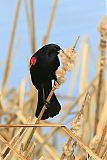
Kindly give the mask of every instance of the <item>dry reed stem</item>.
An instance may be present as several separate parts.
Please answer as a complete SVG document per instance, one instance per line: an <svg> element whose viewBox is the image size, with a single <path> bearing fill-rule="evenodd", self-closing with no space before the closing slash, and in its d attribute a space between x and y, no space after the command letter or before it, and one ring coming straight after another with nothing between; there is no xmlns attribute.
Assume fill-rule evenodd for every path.
<svg viewBox="0 0 107 160"><path fill-rule="evenodd" d="M43 156L38 160L45 160Z"/></svg>
<svg viewBox="0 0 107 160"><path fill-rule="evenodd" d="M53 94L56 89L56 87L59 87L59 84L57 82L55 87L55 84L52 88L52 89L49 94L46 100L48 102L49 102ZM41 119L46 109L46 106L44 105L40 113L36 123L40 123L39 122Z"/></svg>
<svg viewBox="0 0 107 160"><path fill-rule="evenodd" d="M24 0L24 3L26 15L27 21L28 29L30 40L31 45L32 47L32 43L31 30L31 19L30 14L28 8L28 1L26 0Z"/></svg>
<svg viewBox="0 0 107 160"><path fill-rule="evenodd" d="M91 157L96 160L101 160L101 158L97 156L94 152L85 145L84 145L78 136L75 136L77 135L72 132L72 131L65 127L62 127L65 132L78 143L80 147L86 151L90 156Z"/></svg>
<svg viewBox="0 0 107 160"><path fill-rule="evenodd" d="M32 54L34 54L36 50L36 45L35 30L35 20L34 5L34 0L31 0L30 2L31 12L31 16L28 10L28 8L27 1L24 1L26 14L28 26L28 30L30 35L30 40L31 44ZM32 86L31 87L31 96L32 98L32 94L34 93L34 90ZM31 103L34 104L34 101ZM30 22L32 23L29 23Z"/></svg>
<svg viewBox="0 0 107 160"><path fill-rule="evenodd" d="M89 90L96 81L98 77L98 74L92 81L88 87L86 89L76 100L72 105L68 105L70 106L64 111L64 116L62 116L58 122L59 123L63 123L67 115L69 115L71 108L72 108L77 105L75 104L79 104L78 103L82 97L83 97L87 90ZM45 145L47 141L59 128L60 127L55 127L57 128L52 129L48 134L45 139L45 140L39 148L42 147L44 146L42 145Z"/></svg>
<svg viewBox="0 0 107 160"><path fill-rule="evenodd" d="M60 118L62 119L58 122L60 123L64 121L67 115L69 115L71 108L75 108L73 107L76 106L79 102L86 92L88 90L89 90L96 81L98 77L98 76L97 74L90 84L86 89L81 95L80 94L78 98L77 96L77 98L73 104L72 105L70 104L68 108L66 110L63 117Z"/></svg>
<svg viewBox="0 0 107 160"><path fill-rule="evenodd" d="M100 104L101 93L102 87L103 77L104 67L104 63L102 63L102 60L104 62L105 61L105 57L104 59L105 55L104 54L106 53L101 53L100 58L100 67L99 76L98 85L98 89L96 103L96 109L95 113L96 111L95 120L95 125L94 136L95 134L97 129L98 121L99 123L99 118Z"/></svg>
<svg viewBox="0 0 107 160"><path fill-rule="evenodd" d="M88 67L89 63L89 54L90 50L88 37L85 37L82 46L83 44L82 48L81 53L82 51L81 64L81 69L80 73L81 71L80 76L81 74L80 79L80 94L87 88L88 82L88 71L89 65ZM82 134L82 140L86 145L88 141L88 139L89 127L87 118L89 117L89 106L88 104L86 108L85 106L84 113L84 119L82 125L82 130L84 134ZM81 106L83 100L82 98L79 104Z"/></svg>
<svg viewBox="0 0 107 160"><path fill-rule="evenodd" d="M24 117L21 111L16 113L16 119L15 122L17 124L18 121L21 121L22 122L24 121L24 119L26 119L25 116ZM44 142L46 142L46 140L47 138L45 139L45 138L37 133L34 133L34 135L36 137L37 140L43 146L42 143L44 144ZM67 115L70 114L70 108L72 108L71 103L70 106L67 107L67 110L69 108L69 111L68 114L64 113L64 117L61 117L61 119L65 120L65 119L63 119L65 117L66 118ZM28 144L28 147L27 150L26 150L23 152L23 147L22 147L22 154L26 155L28 150L29 151L29 148L31 143ZM11 101L11 104L8 104L8 106L12 105L12 104L15 104L15 108L17 108L18 109L18 106L16 105L16 102L14 100ZM55 130L57 130L59 128L57 127L55 129L50 132L49 133L48 135L52 136L52 135L55 132ZM45 145L45 150L48 145L49 148L47 149L49 154L51 152L51 147L49 147L49 145L45 143L46 145ZM24 135L26 135L26 132L29 132L29 130L26 129L26 132L24 132L23 136L20 138L20 144L23 138ZM106 157L106 149L105 152L103 152L102 157L104 159L104 157ZM6 112L9 112L9 109L6 108L7 106L6 104L3 104L6 109ZM81 98L79 97L80 99L77 98L77 99L76 99L77 101L76 101L77 103L75 103L75 106L79 102L79 100L81 100ZM5 102L5 100L3 96L2 103L4 103ZM31 105L32 102L32 99L29 99L30 100L29 103ZM26 107L26 103L24 103L24 107ZM16 158L14 159L15 156L14 157L12 156L13 159L16 160ZM6 93L6 98L9 98L7 97L7 93ZM103 97L104 93L101 93ZM29 108L27 109L29 113ZM82 156L81 156L81 159L83 160ZM33 149L33 146L30 148ZM17 98L16 98L18 100L18 96L17 96ZM54 152L52 154L56 154ZM13 98L14 98L14 95L13 95ZM78 158L78 157L75 157L75 158ZM24 123L26 123L26 121ZM97 127L97 129L99 128ZM27 137L29 137L28 135ZM42 139L41 141L40 139ZM50 149L50 151L48 149ZM1 107L0 110L1 110ZM10 120L11 121L11 119ZM21 128L21 129L23 129ZM104 130L103 131L104 132ZM53 133L51 134L51 133ZM18 150L20 150L18 149ZM55 157L53 156L53 157ZM10 160L10 159L8 158ZM94 81L95 82L95 81ZM94 83L93 84L94 84ZM18 95L18 94L17 94ZM27 95L28 96L28 95ZM10 99L9 99L10 100ZM4 101L4 102L3 101ZM9 102L10 103L10 102ZM6 106L6 107L5 106ZM17 107L16 106L17 106ZM4 113L4 112L3 113ZM103 113L103 112L102 112ZM21 114L20 114L21 113ZM9 115L10 116L10 115ZM106 117L106 116L105 116ZM12 132L11 132L12 133ZM10 134L11 135L11 134ZM30 134L29 134L30 135ZM48 137L48 136L47 136ZM25 140L26 141L26 140ZM31 141L30 141L31 142ZM20 145L21 146L21 145ZM21 147L20 147L21 148ZM13 154L13 153L12 153ZM100 156L100 155L99 155ZM5 157L6 158L6 157ZM106 159L106 158L105 158ZM71 159L70 160L71 160Z"/></svg>
<svg viewBox="0 0 107 160"><path fill-rule="evenodd" d="M19 97L19 109L21 109L23 113L24 109L23 111L24 103L25 89L26 81L24 80L23 79L20 86Z"/></svg>
<svg viewBox="0 0 107 160"><path fill-rule="evenodd" d="M14 20L13 25L12 33L11 36L10 43L8 51L8 54L6 62L5 70L3 80L2 86L2 90L3 94L5 93L7 84L9 77L11 66L11 58L13 46L15 34L17 25L18 18L20 9L21 1L22 0L18 0L17 3L16 11Z"/></svg>
<svg viewBox="0 0 107 160"><path fill-rule="evenodd" d="M93 96L94 91L95 93L95 88L96 87L92 86L89 91L88 91L86 95L86 99L85 99L83 104L81 105L85 106L84 109L84 117L81 125L81 129L82 133L83 133L81 138L84 144L85 143L87 145L88 145L90 140L91 134L90 121L92 121L92 119L88 119L91 117L89 117L90 111L90 103Z"/></svg>
<svg viewBox="0 0 107 160"><path fill-rule="evenodd" d="M61 85L56 82L52 88L52 89L49 94L46 100L48 102L49 102L55 90L60 87L60 86ZM73 60L73 62L71 61L71 63L75 63L74 62L74 59L72 58L73 56L74 53L75 55L75 48L78 41L79 37L78 37L73 47L70 51L66 50L68 51L65 51L67 57L67 53L72 54L71 59L69 57L69 61L70 60ZM45 104L44 104L40 113L36 122L36 124L39 123L39 122L41 119L46 109L46 108ZM33 128L30 134L29 138L26 143L24 148L26 149L27 148L27 144L29 144L31 140L34 133L35 129ZM57 72L56 74L59 81L59 82L63 83L61 82L64 76L65 75L60 74ZM68 71L70 68L70 66L68 69L68 66L64 72ZM65 67L65 65L66 61L64 64L64 68ZM65 69L63 68L62 68L63 71ZM59 70L61 70L60 68Z"/></svg>
<svg viewBox="0 0 107 160"><path fill-rule="evenodd" d="M47 143L44 145L45 150L48 151L48 152L52 158L52 159L59 160L59 158L60 160L59 155L57 151L54 147ZM36 132L35 132L34 136L35 136L37 140L41 145L41 147L44 142L45 140L45 138L44 138Z"/></svg>
<svg viewBox="0 0 107 160"><path fill-rule="evenodd" d="M33 128L29 134L29 136L27 137L29 137L26 142L24 148L25 151L26 149L28 146L28 145L30 142L32 138L36 128ZM37 120L35 122L36 124L39 123L39 122L41 119L46 109L46 106L44 105L39 115ZM55 87L54 85L48 97L47 98L47 102L49 102L56 88Z"/></svg>
<svg viewBox="0 0 107 160"><path fill-rule="evenodd" d="M104 126L105 122L106 124L107 118L107 96L106 96L104 104L100 118L100 120L97 127L97 134L99 134L102 130Z"/></svg>
<svg viewBox="0 0 107 160"><path fill-rule="evenodd" d="M33 156L35 147L35 145L33 141L32 144L29 145L27 150L25 151L25 155L27 159L29 159ZM22 151L23 151L23 150L22 149Z"/></svg>
<svg viewBox="0 0 107 160"><path fill-rule="evenodd" d="M80 87L80 94L87 88L88 74L88 67L89 53L89 46L88 39L86 36L83 43L82 52L81 50L82 54L82 59L81 66L82 64L81 68L81 72Z"/></svg>
<svg viewBox="0 0 107 160"><path fill-rule="evenodd" d="M99 143L96 149L96 154L98 154L99 156L101 148L103 144L106 134L107 130L107 125L106 125L103 130L101 138Z"/></svg>
<svg viewBox="0 0 107 160"><path fill-rule="evenodd" d="M18 52L21 42L21 38L19 36L16 41L16 44L12 54L13 54L11 62L11 68L15 63L16 54L18 53ZM8 91L7 90L7 92L8 92ZM6 92L6 94L7 94L7 93Z"/></svg>
<svg viewBox="0 0 107 160"><path fill-rule="evenodd" d="M0 128L10 128L23 127L25 128L30 127L62 127L65 125L63 124L59 124L51 123L53 124L45 123L39 124L41 123L37 124L8 124L6 125L0 124Z"/></svg>
<svg viewBox="0 0 107 160"><path fill-rule="evenodd" d="M21 138L21 144L23 144L23 149L26 150L28 146L29 145L31 140L34 133L35 128L31 129L29 129L29 133L27 128L26 132L27 130L26 135L27 136L22 138L24 139ZM54 85L47 99L48 103L49 102L56 88L60 86L59 85L57 82L56 85ZM38 123L39 123L40 120L46 108L45 105L44 105L40 114L37 120L36 119L32 120L34 121L35 124L35 122ZM20 145L17 146L19 150L20 146ZM20 142L19 141L19 139L16 144L15 145Z"/></svg>
<svg viewBox="0 0 107 160"><path fill-rule="evenodd" d="M54 148L49 144L50 145L47 144L44 146L45 148L51 156L53 159L59 160L59 158L58 154ZM41 136L36 132L35 131L34 136L38 141L41 145L44 141L44 138ZM18 114L20 120L24 123L26 123L26 119L20 111L20 114ZM26 136L26 138L27 138L27 137Z"/></svg>
<svg viewBox="0 0 107 160"><path fill-rule="evenodd" d="M106 150L103 155L102 158L102 160L106 160L107 158L107 150Z"/></svg>
<svg viewBox="0 0 107 160"><path fill-rule="evenodd" d="M16 134L15 136L14 134L14 136L10 141L9 143L13 146L14 145L16 145L14 144L18 141L17 140L23 133L25 131L24 128L20 128ZM5 157L10 151L11 150L7 147L5 147L2 151L1 155L2 155L3 158L5 158Z"/></svg>
<svg viewBox="0 0 107 160"><path fill-rule="evenodd" d="M31 44L32 54L34 54L36 50L36 45L35 30L35 19L34 4L34 0L31 0L30 2L31 14L29 13L28 8L27 1L24 1L26 14L28 26L28 29L29 31ZM32 94L34 93L34 90L32 86L31 87L31 91L30 94L31 92L31 96L32 98ZM32 103L34 108L34 101ZM29 23L30 22L32 23Z"/></svg>
<svg viewBox="0 0 107 160"><path fill-rule="evenodd" d="M43 45L45 45L49 42L48 41L52 27L55 15L57 7L58 1L59 0L54 0L54 3L52 11L49 22L46 34L43 39Z"/></svg>
<svg viewBox="0 0 107 160"><path fill-rule="evenodd" d="M10 144L0 135L0 140L8 147L15 153L15 155L23 160L28 160L23 156Z"/></svg>
<svg viewBox="0 0 107 160"><path fill-rule="evenodd" d="M95 127L94 134L96 133L98 121L99 121L99 116L100 106L101 94L102 84L104 71L106 59L106 52L107 36L107 16L105 16L102 21L98 29L98 30L100 33L100 42L99 46L100 54L100 62L99 75L98 88L96 104L97 104L96 106L96 110L95 123Z"/></svg>
<svg viewBox="0 0 107 160"><path fill-rule="evenodd" d="M50 145L46 144L45 144L44 148L45 146L45 148L51 156L53 159L59 160L59 158L58 154L54 148L51 148L53 147L49 144ZM38 141L41 145L44 141L44 138L36 132L35 131L34 136ZM19 114L21 115L20 117L19 115L19 120L21 118L21 121L24 123L26 123L26 118L22 115L21 114L21 113ZM23 117L23 118L22 119L22 117ZM26 136L26 138L27 138L27 137Z"/></svg>
<svg viewBox="0 0 107 160"><path fill-rule="evenodd" d="M84 100L80 110L77 115L76 118L74 118L71 122L71 129L70 130L74 133L80 137L81 137L80 132L81 125L81 121L83 116L83 112L84 108L87 104L89 100L89 92L87 92ZM71 159L75 158L74 154L76 143L71 137L70 137L66 143L64 144L63 149L62 159L60 160L63 160L64 156L66 159Z"/></svg>
<svg viewBox="0 0 107 160"><path fill-rule="evenodd" d="M79 35L78 38L77 38L75 43L71 49L65 49L64 52L65 54L61 56L63 62L63 66L62 69L60 69L56 71L56 75L58 79L59 83L60 82L58 85L57 81L54 86L53 86L51 91L49 95L50 96L48 96L46 101L49 102L55 90L61 86L59 85L65 81L63 81L66 71L69 71L70 70L72 66L71 64L74 64L75 50L75 48L79 39ZM36 123L40 123L39 122L41 119L46 109L45 103L39 115ZM69 58L69 62L67 63L68 65L67 67L66 64L67 60L68 62L68 56ZM32 130L32 134L30 135L33 135L34 131L35 130ZM64 71L64 75L63 73Z"/></svg>
<svg viewBox="0 0 107 160"><path fill-rule="evenodd" d="M32 0L30 1L31 7L31 17L32 21L31 19L31 24L32 30L31 31L32 45L32 54L34 54L36 50L36 46L35 35L35 18L34 14L35 16L34 7L34 0Z"/></svg>
<svg viewBox="0 0 107 160"><path fill-rule="evenodd" d="M102 131L103 128L106 123L107 119L107 84L106 86L107 82L107 66L105 64L104 68L106 66L105 71L105 87L104 85L105 89L105 100L104 105L102 109L102 114L101 112L100 120L97 127L97 134L101 133L99 132ZM106 54L107 46L107 16L105 17L104 18L101 24L98 29L101 35L100 41L100 45L99 48L101 52L105 52ZM102 62L103 64L105 60L106 62L106 59L105 58Z"/></svg>
<svg viewBox="0 0 107 160"><path fill-rule="evenodd" d="M29 132L30 132L31 128L29 128L28 129L27 128L23 130L23 132L20 135L14 144L18 151L22 150L22 148L23 148L23 153L25 150L24 150L24 144L26 144L27 139L30 133ZM14 160L15 157L15 155L13 155L11 157L12 160ZM35 123L35 119L34 119L30 122ZM28 132L29 131L29 132ZM28 145L29 146L29 145ZM22 146L23 146L23 147Z"/></svg>

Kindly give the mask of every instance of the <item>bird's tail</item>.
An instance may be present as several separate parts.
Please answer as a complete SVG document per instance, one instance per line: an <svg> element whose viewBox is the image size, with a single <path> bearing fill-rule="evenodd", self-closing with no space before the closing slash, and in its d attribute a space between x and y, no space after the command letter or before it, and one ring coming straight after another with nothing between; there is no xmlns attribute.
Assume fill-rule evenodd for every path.
<svg viewBox="0 0 107 160"><path fill-rule="evenodd" d="M52 88L52 83L51 81L49 82L44 84L44 87L39 89L38 92L38 103L37 108L35 116L36 115L37 118L39 116L40 112L41 111L44 104L44 102L47 98ZM56 97L54 93L53 96L52 96L49 104L47 105L49 105L47 109L45 111L42 117L42 119L48 119L49 117L53 117L57 115L61 109L61 106Z"/></svg>
<svg viewBox="0 0 107 160"><path fill-rule="evenodd" d="M38 117L41 111L44 104L44 94L43 87L39 87L38 90L38 102L36 111L35 116ZM49 114L47 110L46 109L41 119L48 119L49 118Z"/></svg>
<svg viewBox="0 0 107 160"><path fill-rule="evenodd" d="M49 116L49 117L53 117L57 115L61 109L61 106L58 100L57 99L55 94L53 94L50 101L49 108L47 109ZM47 98L52 88L52 82L51 81L47 83L44 85L44 88L45 98Z"/></svg>

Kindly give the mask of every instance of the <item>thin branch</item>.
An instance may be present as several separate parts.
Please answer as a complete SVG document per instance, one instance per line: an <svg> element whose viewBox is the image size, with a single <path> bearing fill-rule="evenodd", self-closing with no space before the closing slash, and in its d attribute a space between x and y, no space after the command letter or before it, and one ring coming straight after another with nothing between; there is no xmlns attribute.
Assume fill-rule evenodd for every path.
<svg viewBox="0 0 107 160"><path fill-rule="evenodd" d="M14 152L16 156L22 159L23 160L28 160L20 154L14 147L10 144L0 135L0 141L1 141Z"/></svg>
<svg viewBox="0 0 107 160"><path fill-rule="evenodd" d="M49 22L48 27L46 34L43 39L43 45L47 44L48 42L49 37L51 32L52 27L55 15L58 2L58 0L54 0L54 3L52 11Z"/></svg>
<svg viewBox="0 0 107 160"><path fill-rule="evenodd" d="M76 137L76 133L75 135L72 131L65 127L62 127L65 132L78 143L80 147L86 151L90 156L91 157L95 160L101 160L101 158L96 155L93 151L83 144L79 137L77 135Z"/></svg>
<svg viewBox="0 0 107 160"><path fill-rule="evenodd" d="M107 124L104 128L101 138L96 150L96 154L100 155L99 154L104 141L105 135L106 137L107 128Z"/></svg>
<svg viewBox="0 0 107 160"><path fill-rule="evenodd" d="M65 125L61 124L57 124L53 123L51 124L47 123L49 124L44 123L40 124L41 123L37 124L8 124L4 125L0 124L0 128L10 128L23 127L27 128L28 127L61 127Z"/></svg>
<svg viewBox="0 0 107 160"><path fill-rule="evenodd" d="M13 27L11 36L10 43L8 51L8 54L6 62L5 70L3 79L2 88L2 92L4 93L6 89L7 84L9 77L11 66L11 58L12 52L14 41L15 34L17 25L18 19L20 8L21 0L18 0L17 2L16 13L14 19Z"/></svg>
<svg viewBox="0 0 107 160"><path fill-rule="evenodd" d="M31 30L32 44L32 54L34 54L36 50L35 36L35 19L34 6L34 0L29 1L31 2L31 20L32 18L31 24L32 30Z"/></svg>

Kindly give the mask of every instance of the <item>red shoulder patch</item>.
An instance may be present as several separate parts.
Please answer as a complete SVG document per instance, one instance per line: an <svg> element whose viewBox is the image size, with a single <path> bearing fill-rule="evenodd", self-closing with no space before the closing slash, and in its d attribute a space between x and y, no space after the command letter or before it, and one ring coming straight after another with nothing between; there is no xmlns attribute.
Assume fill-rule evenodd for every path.
<svg viewBox="0 0 107 160"><path fill-rule="evenodd" d="M31 66L32 65L35 65L37 60L36 57L32 57L30 61Z"/></svg>

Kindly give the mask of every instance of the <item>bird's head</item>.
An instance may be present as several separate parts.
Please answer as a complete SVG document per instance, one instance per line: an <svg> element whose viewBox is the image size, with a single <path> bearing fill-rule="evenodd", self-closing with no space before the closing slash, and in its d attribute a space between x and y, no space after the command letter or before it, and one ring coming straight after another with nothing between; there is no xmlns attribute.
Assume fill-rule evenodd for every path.
<svg viewBox="0 0 107 160"><path fill-rule="evenodd" d="M61 49L63 52L64 52L59 45L55 44L49 44L43 47L46 47L47 51L47 54L50 56L54 55L58 55Z"/></svg>
<svg viewBox="0 0 107 160"><path fill-rule="evenodd" d="M45 56L46 53L49 57L53 57L52 58L57 56L59 53L61 49L63 53L64 52L60 47L59 45L55 44L48 44L46 45L41 48L31 57L30 62L30 69L33 65L34 67L37 62L37 58L39 61L40 56L38 55L44 55L42 54L43 52Z"/></svg>

